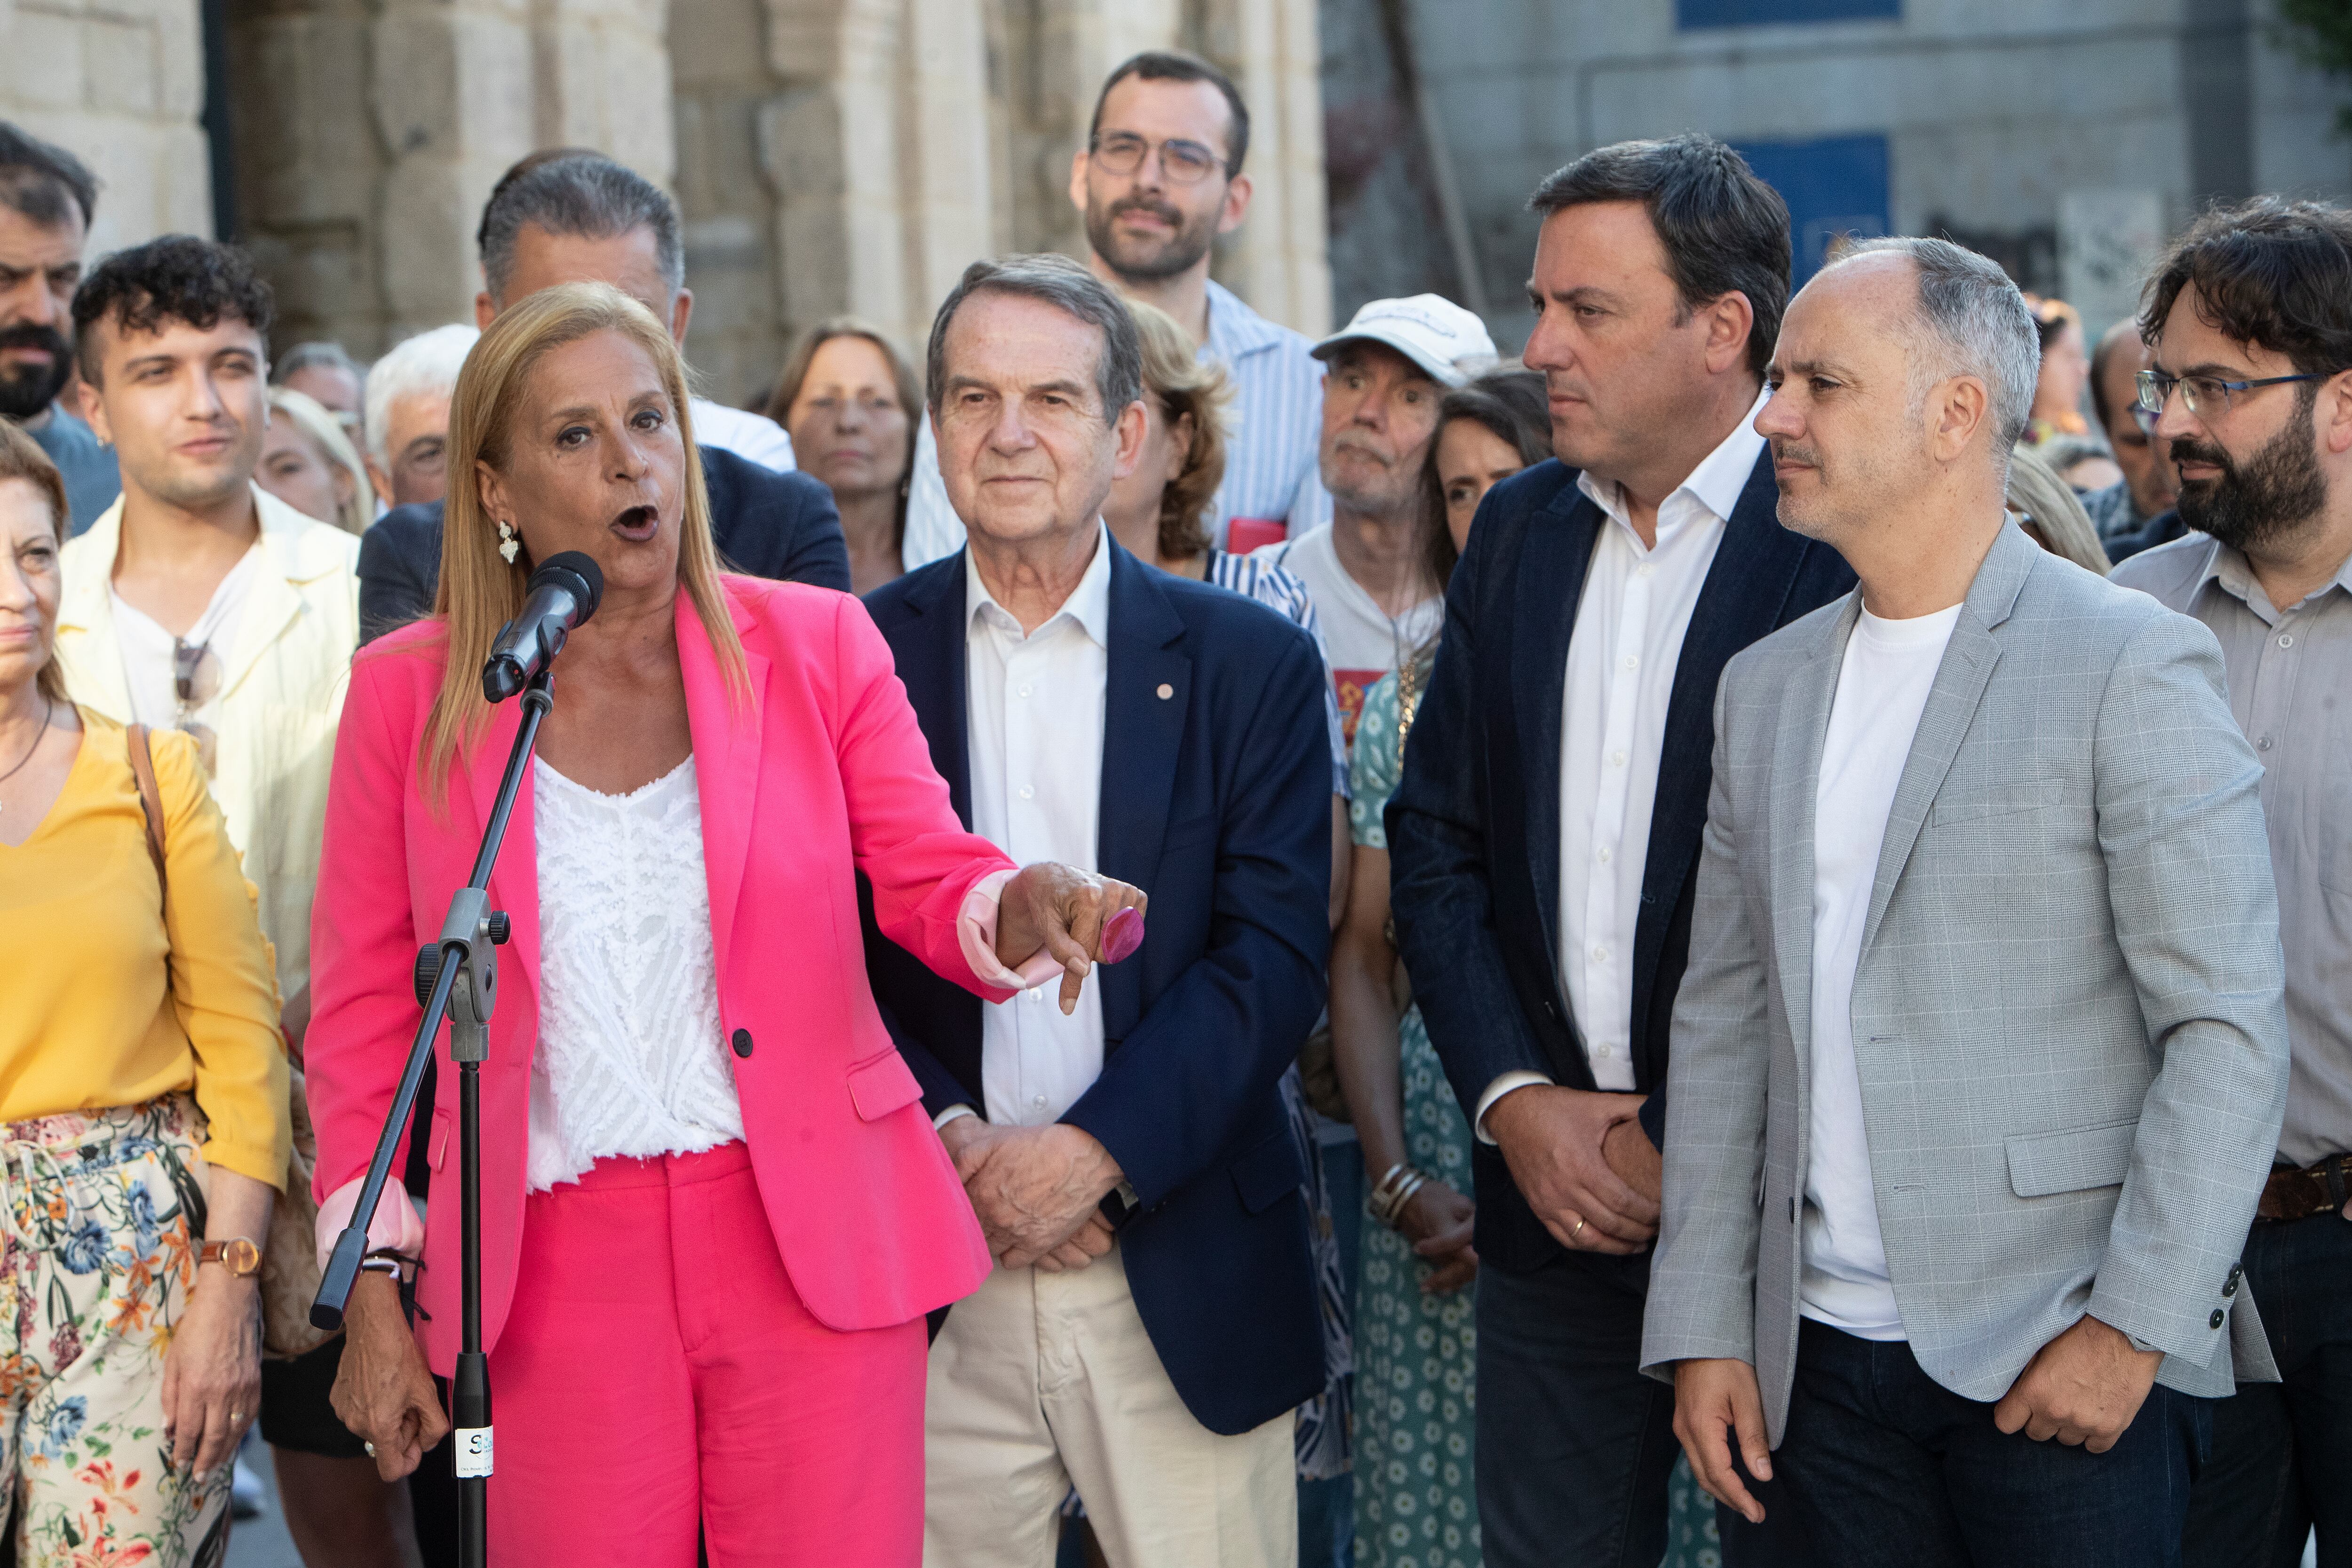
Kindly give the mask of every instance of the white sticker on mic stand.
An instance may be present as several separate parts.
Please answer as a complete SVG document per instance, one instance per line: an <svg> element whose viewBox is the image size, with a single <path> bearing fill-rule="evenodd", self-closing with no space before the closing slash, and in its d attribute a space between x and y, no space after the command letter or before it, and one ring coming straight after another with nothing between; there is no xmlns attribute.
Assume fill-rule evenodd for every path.
<svg viewBox="0 0 2352 1568"><path fill-rule="evenodd" d="M493 1474L493 1428L486 1427L476 1428L457 1428L455 1434L455 1474L459 1479L485 1478Z"/></svg>

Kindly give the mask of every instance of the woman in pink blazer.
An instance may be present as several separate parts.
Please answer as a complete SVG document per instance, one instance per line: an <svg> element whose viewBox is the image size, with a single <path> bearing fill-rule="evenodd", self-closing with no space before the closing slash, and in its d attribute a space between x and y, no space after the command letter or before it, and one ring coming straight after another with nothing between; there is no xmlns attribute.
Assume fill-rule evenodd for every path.
<svg viewBox="0 0 2352 1568"><path fill-rule="evenodd" d="M496 1561L691 1565L700 1531L714 1564L914 1564L920 1559L925 1313L973 1290L991 1266L981 1228L866 988L856 873L870 881L880 928L940 974L993 1000L1060 970L1072 998L1109 915L1142 895L1064 866L1014 867L958 822L879 633L849 596L719 574L689 427L684 368L667 333L639 306L600 284L544 290L501 315L471 354L454 397L444 561L436 616L373 644L356 660L337 748L315 924L315 1011L306 1049L325 1247L347 1219L417 1020L410 967L467 874L520 711L482 702L477 674L499 623L520 610L531 560L578 549L604 570L604 601L559 661L557 695L489 889L513 925L482 1083L484 1320L499 1436L488 1518ZM404 1193L387 1192L372 1240L423 1258L415 1338L388 1273L366 1272L353 1293L335 1408L395 1479L447 1428L425 1368L450 1373L460 1334L457 1182L436 1179L420 1237ZM450 1156L454 1094L441 1097L426 1145L436 1175Z"/></svg>

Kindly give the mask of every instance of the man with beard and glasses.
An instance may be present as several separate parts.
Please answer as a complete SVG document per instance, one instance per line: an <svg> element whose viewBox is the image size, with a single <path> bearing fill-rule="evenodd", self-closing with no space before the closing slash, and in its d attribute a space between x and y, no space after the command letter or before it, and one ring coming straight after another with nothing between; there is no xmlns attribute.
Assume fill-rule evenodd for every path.
<svg viewBox="0 0 2352 1568"><path fill-rule="evenodd" d="M1132 57L1111 72L1097 99L1087 146L1074 154L1068 194L1084 216L1090 267L1106 284L1166 312L1191 334L1202 357L1224 366L1235 392L1224 477L1212 501L1208 528L1216 548L1244 551L1273 539L1299 538L1328 519L1331 503L1318 476L1318 447L1322 372L1305 336L1266 320L1210 277L1213 239L1239 227L1248 213L1253 185L1243 169L1250 135L1249 112L1233 81L1209 62L1182 51L1151 50ZM919 434L903 552L907 570L955 552L965 538L940 479L935 438L927 422Z"/></svg>
<svg viewBox="0 0 2352 1568"><path fill-rule="evenodd" d="M61 327L69 320L71 299L81 275L81 258L96 197L96 181L76 156L0 120L0 415L24 427L58 468L67 486L71 534L78 535L111 504L121 489L116 459L88 426L57 400L74 374L72 350Z"/></svg>
<svg viewBox="0 0 2352 1568"><path fill-rule="evenodd" d="M2140 326L2155 354L2139 389L2180 472L2179 513L2194 534L2129 559L2113 577L2206 622L2221 643L2233 714L2257 752L2285 960L2291 1087L2274 1167L2245 1244L2242 1268L2284 1382L2247 1385L2216 1409L2211 1456L2191 1494L2185 1563L2292 1566L2315 1524L2321 1568L2352 1565L2352 1492L2344 1488L2342 1443L2352 1421L2352 729L2342 695L2352 687L2352 212L2266 196L2201 217L2159 267Z"/></svg>

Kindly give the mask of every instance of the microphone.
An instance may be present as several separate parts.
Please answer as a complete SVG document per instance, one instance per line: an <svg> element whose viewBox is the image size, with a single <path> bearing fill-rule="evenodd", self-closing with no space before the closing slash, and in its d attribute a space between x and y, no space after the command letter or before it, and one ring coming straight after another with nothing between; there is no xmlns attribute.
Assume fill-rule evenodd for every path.
<svg viewBox="0 0 2352 1568"><path fill-rule="evenodd" d="M530 577L527 601L520 615L501 628L481 674L485 698L494 705L520 694L533 677L551 665L563 647L569 631L590 620L599 604L603 587L602 571L591 556L576 551L564 551L539 565Z"/></svg>

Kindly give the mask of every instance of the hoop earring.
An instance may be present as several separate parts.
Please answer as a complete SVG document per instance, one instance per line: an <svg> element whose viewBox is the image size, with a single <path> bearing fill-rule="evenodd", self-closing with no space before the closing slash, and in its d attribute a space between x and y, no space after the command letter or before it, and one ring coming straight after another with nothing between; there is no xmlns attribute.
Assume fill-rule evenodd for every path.
<svg viewBox="0 0 2352 1568"><path fill-rule="evenodd" d="M520 549L519 540L511 525L502 518L498 525L500 540L499 552L506 562L510 565L514 563Z"/></svg>

